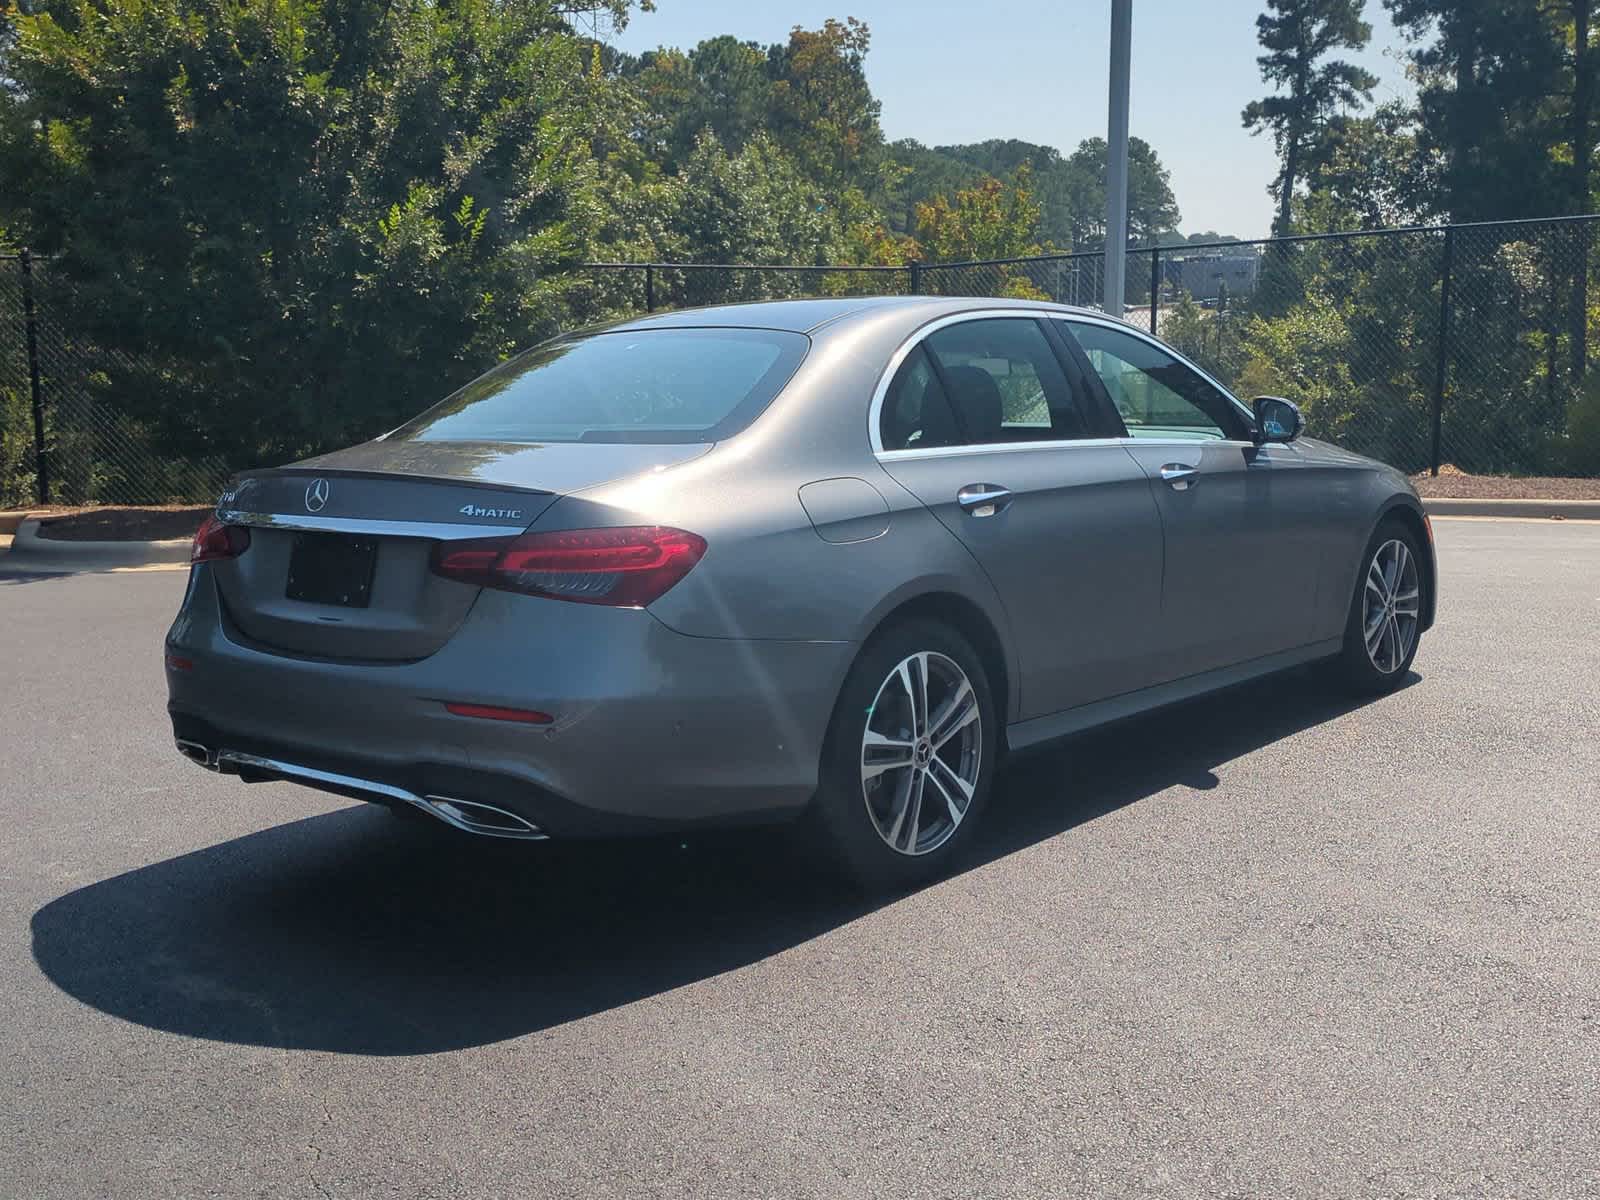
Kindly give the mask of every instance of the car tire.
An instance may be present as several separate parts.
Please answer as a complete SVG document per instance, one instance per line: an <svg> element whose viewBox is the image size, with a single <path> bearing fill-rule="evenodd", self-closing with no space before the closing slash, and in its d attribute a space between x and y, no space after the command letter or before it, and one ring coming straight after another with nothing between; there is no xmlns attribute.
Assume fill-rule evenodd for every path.
<svg viewBox="0 0 1600 1200"><path fill-rule="evenodd" d="M981 658L957 632L935 621L909 620L882 631L866 644L844 681L824 743L818 789L810 817L825 854L856 884L869 891L903 890L945 874L970 845L985 808L995 768L999 735L997 710Z"/></svg>
<svg viewBox="0 0 1600 1200"><path fill-rule="evenodd" d="M1429 583L1418 538L1408 525L1393 518L1379 523L1363 553L1348 614L1343 648L1335 663L1342 682L1356 694L1377 695L1393 691L1404 683L1419 645Z"/></svg>

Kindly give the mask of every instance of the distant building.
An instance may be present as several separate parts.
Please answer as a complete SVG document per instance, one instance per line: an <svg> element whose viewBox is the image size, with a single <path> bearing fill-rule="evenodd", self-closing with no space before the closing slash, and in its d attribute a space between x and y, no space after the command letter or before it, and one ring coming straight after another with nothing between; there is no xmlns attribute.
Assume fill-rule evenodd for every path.
<svg viewBox="0 0 1600 1200"><path fill-rule="evenodd" d="M1169 286L1186 291L1196 300L1215 300L1222 293L1224 286L1228 295L1237 296L1250 293L1256 285L1260 267L1260 255L1247 251L1211 251L1169 258L1163 255L1163 277Z"/></svg>

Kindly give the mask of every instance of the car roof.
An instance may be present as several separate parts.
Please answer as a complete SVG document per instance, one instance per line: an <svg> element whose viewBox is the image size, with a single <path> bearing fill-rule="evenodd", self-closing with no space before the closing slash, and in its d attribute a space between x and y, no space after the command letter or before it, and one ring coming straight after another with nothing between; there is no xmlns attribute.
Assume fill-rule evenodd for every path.
<svg viewBox="0 0 1600 1200"><path fill-rule="evenodd" d="M615 330L682 327L732 327L777 329L809 334L848 317L892 311L912 312L926 320L970 310L1002 308L1047 309L1076 314L1104 316L1096 311L1041 301L986 297L911 296L865 296L752 302L673 310L628 320L608 328Z"/></svg>

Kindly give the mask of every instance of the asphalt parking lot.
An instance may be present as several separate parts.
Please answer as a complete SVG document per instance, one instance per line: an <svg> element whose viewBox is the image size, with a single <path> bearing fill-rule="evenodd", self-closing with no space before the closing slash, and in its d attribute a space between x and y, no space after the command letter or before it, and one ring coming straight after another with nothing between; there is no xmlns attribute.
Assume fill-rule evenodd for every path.
<svg viewBox="0 0 1600 1200"><path fill-rule="evenodd" d="M892 903L866 904L809 871L784 832L622 845L486 846L286 785L247 786L200 772L173 752L163 709L159 643L186 578L178 572L0 580L0 1197L915 1196L1577 1196L1600 1189L1600 524L1439 520L1443 600L1410 686L1381 701L1352 706L1303 672L1096 734L1014 766L1003 778L976 861L958 877Z"/></svg>

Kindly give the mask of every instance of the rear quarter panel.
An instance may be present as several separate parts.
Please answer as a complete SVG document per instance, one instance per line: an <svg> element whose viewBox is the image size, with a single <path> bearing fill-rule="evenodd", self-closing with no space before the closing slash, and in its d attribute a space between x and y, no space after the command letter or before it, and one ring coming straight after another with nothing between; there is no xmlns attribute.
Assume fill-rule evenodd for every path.
<svg viewBox="0 0 1600 1200"><path fill-rule="evenodd" d="M649 608L653 615L671 628L691 636L860 642L897 605L926 592L952 592L978 605L999 627L999 604L992 587L964 547L916 500L884 475L873 483L889 506L885 532L871 538L842 542L823 540L799 501L799 487L810 480L759 481L719 480L713 505L684 499L681 495L570 497L557 502L535 525L540 530L619 524L664 524L693 531L708 540L706 556L686 578Z"/></svg>
<svg viewBox="0 0 1600 1200"><path fill-rule="evenodd" d="M871 451L866 422L871 397L891 353L923 317L916 313L891 313L814 337L814 349L783 393L751 427L698 459L565 496L539 517L536 530L627 524L662 524L692 531L707 539L707 553L685 579L649 608L655 618L680 633L695 637L863 642L893 609L924 594L949 593L968 601L988 618L1009 656L1010 639L995 588L963 545L914 497L884 472ZM864 481L869 487L829 490L828 494L872 497L868 536L837 540L837 527L820 531L800 498L807 485L839 479ZM825 518L848 525L849 513L829 510ZM1016 680L1015 663L1006 662L1008 677Z"/></svg>

